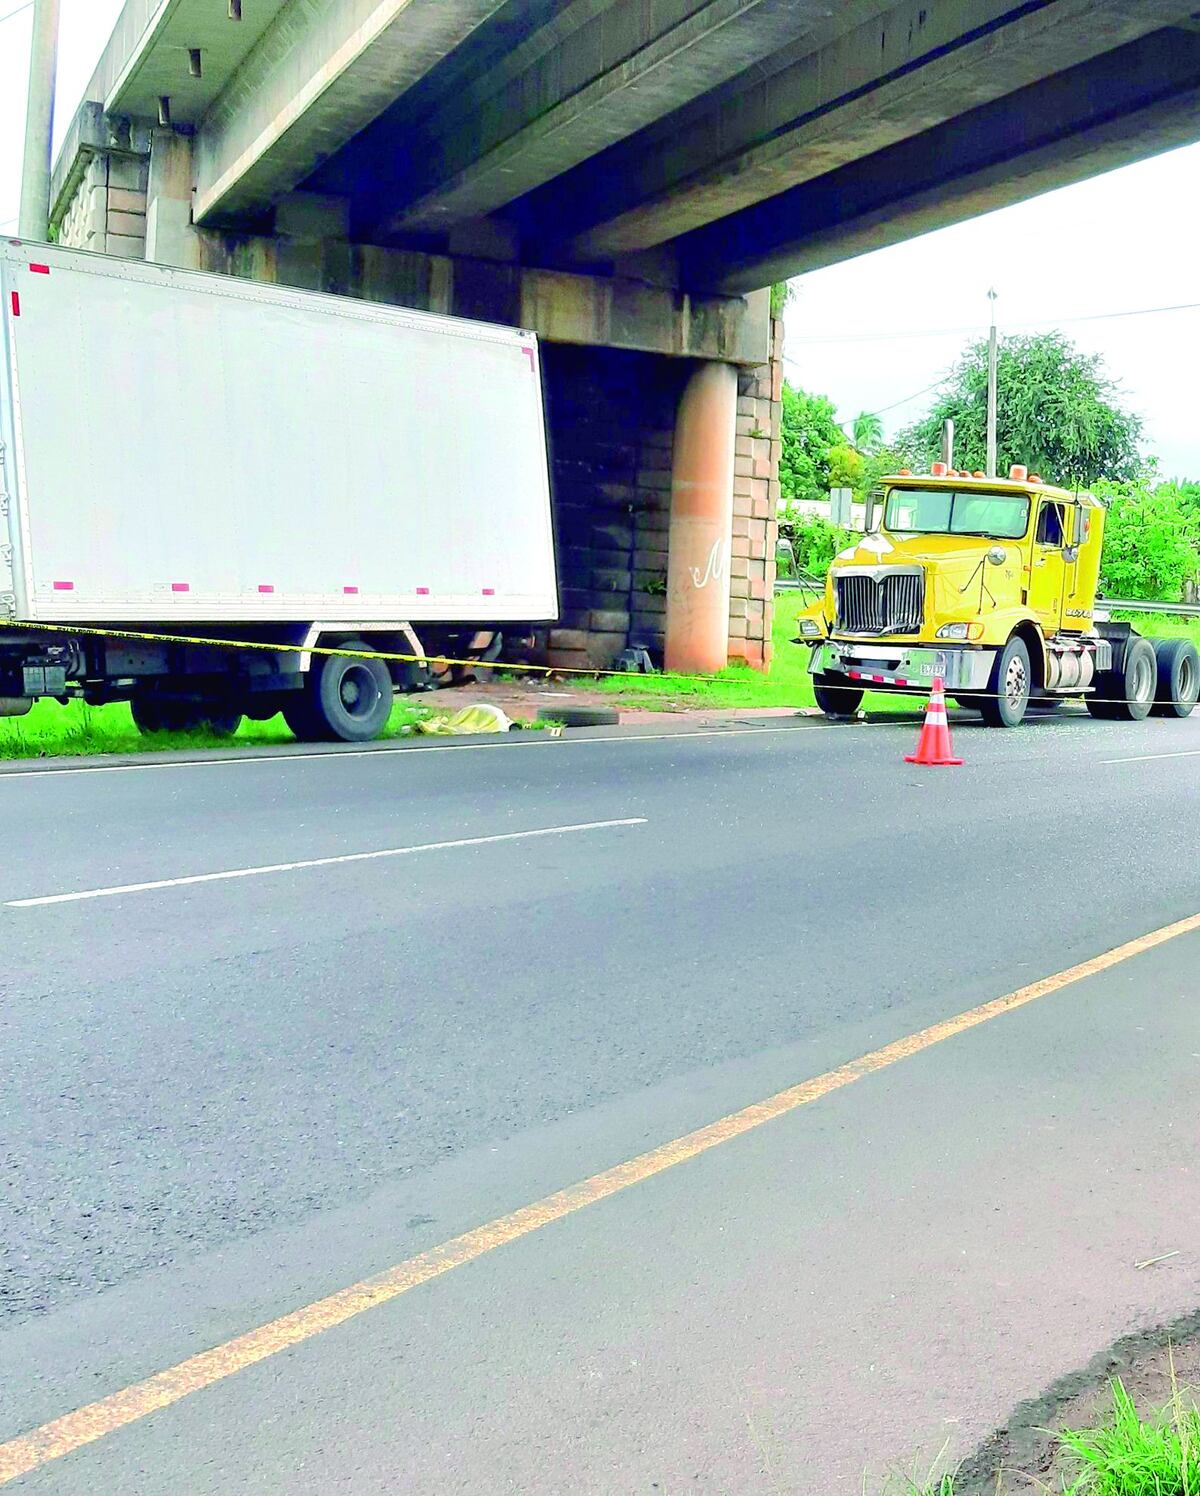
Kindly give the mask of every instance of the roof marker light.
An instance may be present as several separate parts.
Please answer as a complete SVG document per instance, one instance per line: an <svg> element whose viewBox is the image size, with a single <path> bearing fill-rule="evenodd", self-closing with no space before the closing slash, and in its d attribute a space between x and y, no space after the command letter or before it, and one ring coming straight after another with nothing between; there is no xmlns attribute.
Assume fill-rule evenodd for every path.
<svg viewBox="0 0 1200 1496"><path fill-rule="evenodd" d="M948 476L948 465L944 462L938 461L931 464L931 476L937 478Z"/></svg>
<svg viewBox="0 0 1200 1496"><path fill-rule="evenodd" d="M1010 468L1009 476L1010 480L1018 482L1024 482L1028 480L1028 470L1026 466L1019 464L1013 464Z"/></svg>

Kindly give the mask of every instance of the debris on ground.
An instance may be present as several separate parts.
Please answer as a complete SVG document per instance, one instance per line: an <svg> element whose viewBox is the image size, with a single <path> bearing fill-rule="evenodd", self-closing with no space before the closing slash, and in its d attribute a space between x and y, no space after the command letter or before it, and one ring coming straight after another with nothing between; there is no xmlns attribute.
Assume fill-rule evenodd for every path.
<svg viewBox="0 0 1200 1496"><path fill-rule="evenodd" d="M508 732L514 724L501 708L491 703L479 703L451 713L433 713L414 724L418 733L433 735L465 735Z"/></svg>

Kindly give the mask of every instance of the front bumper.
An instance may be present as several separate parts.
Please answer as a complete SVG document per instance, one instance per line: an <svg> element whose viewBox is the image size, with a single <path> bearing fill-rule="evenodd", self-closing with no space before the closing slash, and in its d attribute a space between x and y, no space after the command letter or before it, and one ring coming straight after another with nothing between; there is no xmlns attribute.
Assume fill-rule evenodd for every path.
<svg viewBox="0 0 1200 1496"><path fill-rule="evenodd" d="M813 647L809 667L812 673L841 674L868 687L885 687L928 689L935 676L940 676L948 693L987 691L997 653L993 648L980 648L917 646L909 647L862 641L847 642L827 639Z"/></svg>

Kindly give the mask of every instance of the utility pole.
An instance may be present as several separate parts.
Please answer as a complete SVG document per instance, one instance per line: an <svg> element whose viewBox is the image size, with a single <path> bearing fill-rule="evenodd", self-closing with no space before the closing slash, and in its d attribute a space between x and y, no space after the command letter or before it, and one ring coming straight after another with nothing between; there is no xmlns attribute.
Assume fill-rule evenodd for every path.
<svg viewBox="0 0 1200 1496"><path fill-rule="evenodd" d="M60 0L34 0L26 126L18 235L26 239L43 242L48 238L53 124L59 24Z"/></svg>
<svg viewBox="0 0 1200 1496"><path fill-rule="evenodd" d="M997 293L994 288L989 290L988 296L991 307L988 360L987 427L986 438L986 473L988 478L995 478L997 473L997 332L995 303L997 299Z"/></svg>

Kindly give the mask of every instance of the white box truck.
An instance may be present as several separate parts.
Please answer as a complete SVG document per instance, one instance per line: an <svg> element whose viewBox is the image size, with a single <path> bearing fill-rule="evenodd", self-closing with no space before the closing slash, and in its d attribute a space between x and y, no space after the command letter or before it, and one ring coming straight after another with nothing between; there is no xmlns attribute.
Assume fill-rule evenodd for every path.
<svg viewBox="0 0 1200 1496"><path fill-rule="evenodd" d="M460 654L479 631L554 620L558 601L538 344L530 333L363 302L9 240L0 245L0 714L20 715L40 696L129 703L143 731L202 725L231 732L244 715L263 721L281 710L298 737L366 741L383 730L397 689L417 688L428 679L422 664L312 654L314 646L418 654ZM291 649L241 649L188 639L245 641ZM140 631L169 637L147 642L118 635Z"/></svg>

